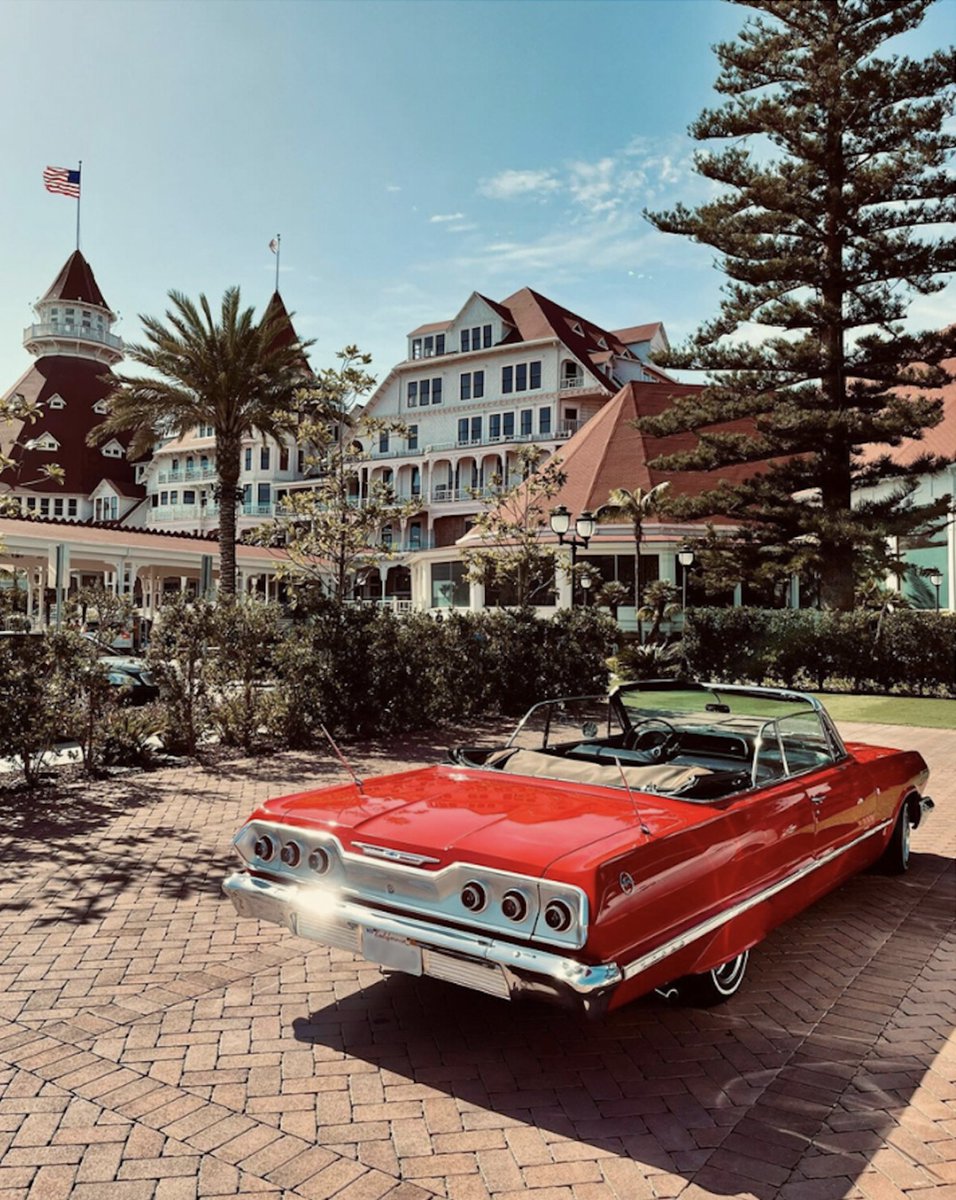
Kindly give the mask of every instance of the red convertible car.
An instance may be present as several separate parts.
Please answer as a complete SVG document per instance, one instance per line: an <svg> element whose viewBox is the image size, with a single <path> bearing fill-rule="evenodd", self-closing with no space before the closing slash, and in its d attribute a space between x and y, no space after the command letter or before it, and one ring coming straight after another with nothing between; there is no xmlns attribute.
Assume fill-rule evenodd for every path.
<svg viewBox="0 0 956 1200"><path fill-rule="evenodd" d="M655 989L702 1005L719 1002L740 989L750 949L778 925L860 870L876 863L897 874L907 869L910 831L934 805L923 792L929 770L919 753L844 742L817 699L790 690L667 682L623 685L606 697L554 700L533 707L504 746L453 750L449 763L272 799L256 811L234 840L243 868L225 880L224 889L240 914L274 922L305 938L359 954L388 969L431 976L503 998L527 995L569 1003L596 1015Z"/></svg>

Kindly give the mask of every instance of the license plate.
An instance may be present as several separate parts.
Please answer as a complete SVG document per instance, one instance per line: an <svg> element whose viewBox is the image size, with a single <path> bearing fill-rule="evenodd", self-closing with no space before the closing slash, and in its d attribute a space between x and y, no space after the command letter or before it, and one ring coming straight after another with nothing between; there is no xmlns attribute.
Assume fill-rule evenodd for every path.
<svg viewBox="0 0 956 1200"><path fill-rule="evenodd" d="M362 953L367 960L382 966L414 975L422 975L422 956L421 949L406 940L376 929L366 928L363 933L362 944Z"/></svg>

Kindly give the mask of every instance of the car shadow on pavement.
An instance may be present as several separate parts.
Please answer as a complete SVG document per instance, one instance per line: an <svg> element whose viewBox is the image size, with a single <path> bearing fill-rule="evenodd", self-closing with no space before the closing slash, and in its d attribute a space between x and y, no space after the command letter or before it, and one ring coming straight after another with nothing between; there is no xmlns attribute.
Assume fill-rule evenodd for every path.
<svg viewBox="0 0 956 1200"><path fill-rule="evenodd" d="M369 1063L399 1083L416 1084L456 1100L465 1130L537 1129L557 1162L592 1160L620 1194L647 1195L638 1177L656 1176L655 1193L674 1196L688 1182L720 1195L747 1193L759 1199L845 1196L863 1174L877 1172L905 1191L942 1185L932 1142L948 1138L943 1117L954 1117L928 1075L956 1020L953 961L956 884L951 859L915 854L907 877L890 880L871 874L860 875L770 936L751 956L751 970L742 993L721 1007L705 1011L671 1006L654 996L594 1022L535 1003L510 1004L435 981L393 975L294 1022L295 1038Z"/></svg>

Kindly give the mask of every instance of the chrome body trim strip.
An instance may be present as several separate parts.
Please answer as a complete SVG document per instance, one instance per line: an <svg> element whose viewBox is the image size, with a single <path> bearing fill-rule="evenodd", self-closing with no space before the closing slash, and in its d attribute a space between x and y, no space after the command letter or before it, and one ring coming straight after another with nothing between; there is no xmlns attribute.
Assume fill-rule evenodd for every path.
<svg viewBox="0 0 956 1200"><path fill-rule="evenodd" d="M893 824L893 820L887 820L867 831L845 845L807 862L795 871L772 885L691 928L661 946L633 961L623 968L623 978L628 981L689 944L711 933L848 852Z"/></svg>
<svg viewBox="0 0 956 1200"><path fill-rule="evenodd" d="M440 927L418 919L368 908L341 898L315 894L311 889L276 882L236 871L223 881L223 889L240 915L252 915L284 925L296 934L300 916L306 926L314 916L320 916L322 921L357 930L371 929L419 944L424 948L450 952L474 962L500 966L508 973L510 991L523 991L520 973L527 973L553 984L556 991L566 991L581 996L596 996L621 983L622 975L616 964L589 965L551 952L520 946L458 929Z"/></svg>

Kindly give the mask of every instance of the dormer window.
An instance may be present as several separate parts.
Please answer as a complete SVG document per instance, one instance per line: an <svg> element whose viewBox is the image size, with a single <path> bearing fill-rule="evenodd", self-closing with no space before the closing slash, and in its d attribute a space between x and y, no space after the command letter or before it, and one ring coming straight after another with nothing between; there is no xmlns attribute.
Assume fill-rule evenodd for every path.
<svg viewBox="0 0 956 1200"><path fill-rule="evenodd" d="M584 332L582 327L579 322L574 321L570 323L570 327L575 334L582 336Z"/></svg>
<svg viewBox="0 0 956 1200"><path fill-rule="evenodd" d="M55 452L59 450L60 446L56 439L48 433L46 433L28 441L25 445L28 450L47 452Z"/></svg>
<svg viewBox="0 0 956 1200"><path fill-rule="evenodd" d="M597 343L600 348L607 350L608 348L608 343L604 337L600 337Z"/></svg>
<svg viewBox="0 0 956 1200"><path fill-rule="evenodd" d="M48 400L47 405L49 409L63 410L66 406L65 402L62 397L58 395L55 395Z"/></svg>
<svg viewBox="0 0 956 1200"><path fill-rule="evenodd" d="M103 446L102 451L103 456L114 458L122 458L124 453L123 448L119 442L114 439Z"/></svg>
<svg viewBox="0 0 956 1200"><path fill-rule="evenodd" d="M101 415L107 415L109 410L105 400L100 400L93 404L93 411Z"/></svg>

